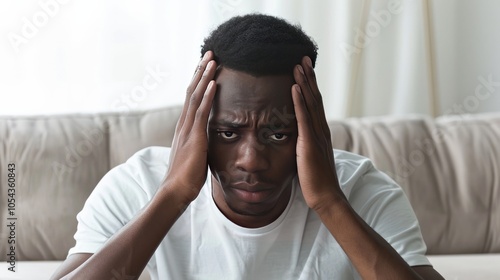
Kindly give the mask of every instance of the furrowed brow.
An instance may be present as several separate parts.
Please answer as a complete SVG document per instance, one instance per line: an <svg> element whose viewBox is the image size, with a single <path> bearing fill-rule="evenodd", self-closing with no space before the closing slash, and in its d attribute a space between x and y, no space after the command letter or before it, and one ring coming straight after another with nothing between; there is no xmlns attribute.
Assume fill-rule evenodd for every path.
<svg viewBox="0 0 500 280"><path fill-rule="evenodd" d="M248 128L249 126L248 124L229 121L219 120L217 121L213 121L208 124L212 127L223 127L236 129L243 128ZM259 128L274 130L279 129L293 129L297 127L291 123L287 124L285 124L281 122L277 122L275 123L268 123L259 125Z"/></svg>
<svg viewBox="0 0 500 280"><path fill-rule="evenodd" d="M248 125L241 123L230 121L221 120L217 120L209 123L210 126L224 127L235 128L243 128L248 126Z"/></svg>

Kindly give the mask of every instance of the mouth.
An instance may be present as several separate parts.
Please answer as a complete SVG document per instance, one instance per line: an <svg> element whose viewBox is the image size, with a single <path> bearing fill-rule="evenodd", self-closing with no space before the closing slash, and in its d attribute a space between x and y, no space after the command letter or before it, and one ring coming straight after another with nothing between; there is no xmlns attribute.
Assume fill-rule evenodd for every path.
<svg viewBox="0 0 500 280"><path fill-rule="evenodd" d="M258 203L266 200L273 192L273 188L267 184L255 183L250 184L245 182L239 182L232 185L231 189L236 196L240 199L249 203Z"/></svg>

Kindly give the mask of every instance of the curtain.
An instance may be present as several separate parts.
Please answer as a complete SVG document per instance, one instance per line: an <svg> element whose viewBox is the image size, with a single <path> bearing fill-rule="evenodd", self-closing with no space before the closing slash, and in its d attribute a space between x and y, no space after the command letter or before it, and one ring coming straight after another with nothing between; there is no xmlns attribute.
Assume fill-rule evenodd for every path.
<svg viewBox="0 0 500 280"><path fill-rule="evenodd" d="M40 0L36 1L8 1L0 3L0 99L0 115L26 115L146 110L152 108L182 104L185 91L200 55L200 47L205 36L220 23L235 15L257 12L279 16L301 26L319 45L319 53L316 71L328 118L412 114L441 115L500 111L500 47L500 1L488 0L347 0L317 1L295 0L131 1L106 1Z"/></svg>

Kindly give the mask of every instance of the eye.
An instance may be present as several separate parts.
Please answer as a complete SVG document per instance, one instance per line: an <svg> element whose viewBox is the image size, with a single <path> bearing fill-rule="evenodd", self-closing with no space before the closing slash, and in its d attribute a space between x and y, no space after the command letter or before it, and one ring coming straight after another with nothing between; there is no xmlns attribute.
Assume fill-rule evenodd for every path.
<svg viewBox="0 0 500 280"><path fill-rule="evenodd" d="M227 131L219 131L218 134L219 135L223 138L228 140L235 139L237 136L238 135L233 132Z"/></svg>
<svg viewBox="0 0 500 280"><path fill-rule="evenodd" d="M276 133L272 135L271 134L270 138L275 141L283 141L287 139L288 137L287 135L280 133Z"/></svg>

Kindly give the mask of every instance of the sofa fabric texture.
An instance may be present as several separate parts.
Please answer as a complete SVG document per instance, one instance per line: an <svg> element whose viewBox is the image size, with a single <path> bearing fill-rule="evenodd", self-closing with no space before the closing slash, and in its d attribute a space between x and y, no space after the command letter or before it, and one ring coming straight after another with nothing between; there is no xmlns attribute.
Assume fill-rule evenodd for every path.
<svg viewBox="0 0 500 280"><path fill-rule="evenodd" d="M500 253L500 113L433 118L421 116L367 117L329 121L333 147L357 153L371 158L377 168L387 173L403 187L419 220L424 238L428 247L428 254L461 254ZM1 242L6 243L7 208L4 203L7 192L7 164L14 163L16 167L16 260L63 260L74 243L73 235L77 226L76 215L102 176L115 166L125 161L138 150L148 146L170 146L182 107L170 107L141 112L89 114L24 117L0 117L0 192L2 199L0 210ZM7 248L3 243L0 247L0 261L6 261Z"/></svg>

